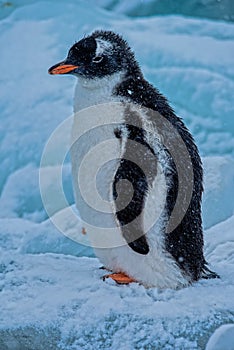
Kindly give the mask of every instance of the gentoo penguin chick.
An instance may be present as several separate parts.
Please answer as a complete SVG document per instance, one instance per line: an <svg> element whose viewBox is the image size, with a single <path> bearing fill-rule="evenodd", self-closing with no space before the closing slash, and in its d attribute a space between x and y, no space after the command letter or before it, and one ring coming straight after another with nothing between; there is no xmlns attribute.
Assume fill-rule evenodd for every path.
<svg viewBox="0 0 234 350"><path fill-rule="evenodd" d="M119 145L116 155L116 160L112 168L112 174L108 169L99 182L115 204L111 207L111 220L122 243L118 246L111 245L107 248L97 244L98 238L97 234L94 250L105 267L113 273L106 275L119 283L139 282L147 287L170 288L180 288L202 278L217 278L217 274L209 270L203 254L203 236L201 212L201 203L203 187L203 174L201 160L193 138L181 119L177 116L165 97L145 79L132 51L125 40L115 32L99 30L80 40L71 47L65 60L49 68L49 74L74 74L78 79L75 96L74 111L79 112L85 108L113 102L121 105L123 109L119 124L112 129L112 136ZM100 226L106 218L82 201L76 175L82 160L80 153L87 143L92 143L95 138L91 136L83 140L83 145L74 146L71 151L74 186L77 206L86 220L91 219ZM131 183L132 199L123 207L128 187L117 187L121 179ZM158 218L150 227L146 228L146 218L152 218L157 211ZM131 160L134 155L137 162Z"/></svg>

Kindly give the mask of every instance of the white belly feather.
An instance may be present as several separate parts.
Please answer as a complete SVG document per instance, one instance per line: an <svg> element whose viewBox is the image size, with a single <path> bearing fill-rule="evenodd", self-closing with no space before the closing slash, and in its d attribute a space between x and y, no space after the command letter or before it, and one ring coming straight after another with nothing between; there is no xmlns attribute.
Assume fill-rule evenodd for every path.
<svg viewBox="0 0 234 350"><path fill-rule="evenodd" d="M124 119L124 107L119 98L114 98L111 94L113 87L120 78L120 73L111 80L107 78L99 85L94 82L78 82L75 95L74 111L79 113L75 114L72 135L73 140L79 135L83 133L80 139L73 146L71 151L73 182L77 207L81 214L82 219L88 222L85 226L97 256L104 265L115 272L124 272L146 286L162 288L168 287L175 288L188 284L187 280L183 275L173 259L164 249L163 235L161 223L158 219L148 231L146 235L150 250L147 255L138 254L130 248L123 237L115 219L113 202L111 204L113 178L123 151L124 144L114 137L114 130L116 126L113 122L123 123ZM159 163L157 174L147 198L144 213L144 221L145 225L150 222L151 218L162 214L166 196L166 184L162 170ZM100 172L95 171L95 164L100 164L104 159L109 159L114 156L114 160L106 164ZM95 128L103 122L109 121L109 127L103 128ZM101 196L97 197L93 183L96 183L97 190ZM93 210L92 206L97 208L101 205L102 212ZM88 162L84 163L84 157L89 154ZM79 183L78 176L80 169L82 170L80 176L81 184ZM146 124L143 117L143 126L147 128ZM132 105L134 109L138 109L137 105ZM96 106L107 102L107 105ZM84 134L83 130L90 130ZM90 205L87 205L87 201L91 201ZM163 220L163 214L160 219Z"/></svg>

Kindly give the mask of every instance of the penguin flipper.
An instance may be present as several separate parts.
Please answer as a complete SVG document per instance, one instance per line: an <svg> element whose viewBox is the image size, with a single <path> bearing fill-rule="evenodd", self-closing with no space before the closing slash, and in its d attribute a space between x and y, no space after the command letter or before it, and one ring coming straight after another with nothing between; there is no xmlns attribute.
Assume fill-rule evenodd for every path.
<svg viewBox="0 0 234 350"><path fill-rule="evenodd" d="M147 193L148 187L147 181L143 172L138 166L130 161L123 159L115 175L113 186L113 195L116 207L116 219L121 229L122 234L126 242L132 250L140 254L146 255L149 251L149 246L144 232L143 223L143 211L146 193ZM117 192L117 185L120 180L129 180L121 184ZM126 198L131 196L132 195L130 202L127 205L123 204L127 202ZM133 188L133 193L131 193L131 185Z"/></svg>
<svg viewBox="0 0 234 350"><path fill-rule="evenodd" d="M149 248L145 235L144 235L132 242L129 242L128 245L136 252L140 254L144 255L148 254L149 250Z"/></svg>

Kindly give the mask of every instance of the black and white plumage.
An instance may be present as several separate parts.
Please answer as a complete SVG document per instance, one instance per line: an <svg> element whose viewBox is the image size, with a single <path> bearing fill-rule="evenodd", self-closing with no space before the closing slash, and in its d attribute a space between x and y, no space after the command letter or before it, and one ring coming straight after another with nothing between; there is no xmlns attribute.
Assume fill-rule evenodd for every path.
<svg viewBox="0 0 234 350"><path fill-rule="evenodd" d="M49 69L50 74L73 74L78 77L78 81L75 94L74 108L75 112L94 105L111 102L123 103L124 114L119 124L111 132L119 141L119 148L116 155L117 160L111 170L106 171L107 176L100 180L101 187L107 192L111 189L109 194L111 199L116 201L112 210L112 221L119 230L119 235L124 245L107 249L95 249L97 255L106 267L115 272L122 272L147 286L155 286L161 288L177 288L186 285L203 277L207 278L218 277L208 269L203 253L203 237L201 213L201 203L203 187L202 165L197 148L191 135L181 119L177 117L164 96L155 88L145 80L133 53L125 40L118 35L110 31L96 31L72 46L65 60ZM176 164L170 151L163 142L157 122L157 113L161 115L176 131L186 147L192 167L193 177L191 199L178 225L171 232L166 229L177 199L179 185L178 170L179 165L182 175L187 173L187 164L183 157L183 151ZM99 213L95 213L82 202L77 182L77 173L81 159L81 147L80 143L78 147L74 146L71 152L75 192L78 209L82 211L86 220L91 218L95 221L95 215L99 223L103 219ZM120 180L127 180L131 183L133 190L132 200L124 208L122 204L127 187L120 192L117 188ZM144 226L145 215L152 215L158 210L160 214L158 219L154 226L145 233ZM139 161L146 160L147 166L145 175L145 168L129 160L129 153L134 153ZM168 135L169 142L173 146L173 134ZM133 140L135 149L130 148ZM84 142L88 142L92 138L88 138ZM181 203L181 211L185 210ZM149 114L148 109L154 112Z"/></svg>

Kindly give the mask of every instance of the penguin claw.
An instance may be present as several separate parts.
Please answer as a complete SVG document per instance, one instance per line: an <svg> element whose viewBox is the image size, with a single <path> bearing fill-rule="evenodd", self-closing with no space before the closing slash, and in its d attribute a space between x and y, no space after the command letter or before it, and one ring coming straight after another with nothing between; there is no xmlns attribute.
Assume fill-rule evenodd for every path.
<svg viewBox="0 0 234 350"><path fill-rule="evenodd" d="M102 278L104 282L107 278L110 278L116 282L116 283L121 284L128 284L133 282L137 282L135 280L123 273L114 273L110 274L104 275Z"/></svg>
<svg viewBox="0 0 234 350"><path fill-rule="evenodd" d="M100 266L99 269L101 270L105 270L111 272L113 271L109 269L104 266Z"/></svg>

